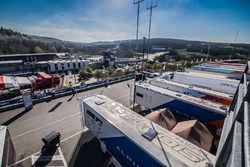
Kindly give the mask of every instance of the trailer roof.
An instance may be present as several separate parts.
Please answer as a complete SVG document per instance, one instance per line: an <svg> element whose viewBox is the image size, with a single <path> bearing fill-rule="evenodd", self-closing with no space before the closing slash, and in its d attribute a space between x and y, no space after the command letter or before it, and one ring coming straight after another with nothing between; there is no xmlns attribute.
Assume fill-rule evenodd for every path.
<svg viewBox="0 0 250 167"><path fill-rule="evenodd" d="M233 83L231 82L238 83L239 83L239 81L234 79L228 79L227 76L213 73L206 73L202 71L203 72L193 71L190 71L186 72L174 72L174 74L186 75L200 77L211 78L209 79L214 78L227 81Z"/></svg>
<svg viewBox="0 0 250 167"><path fill-rule="evenodd" d="M186 84L178 82L175 82L171 80L161 79L162 78L157 78L150 81L150 82L154 81L162 83L164 83L177 86L185 88L199 92L208 94L209 95L217 96L218 97L222 97L228 99L232 99L233 97L229 94L216 91L207 89L205 88L200 87Z"/></svg>
<svg viewBox="0 0 250 167"><path fill-rule="evenodd" d="M2 164L1 163L4 149L5 139L7 128L6 126L0 126L0 167Z"/></svg>
<svg viewBox="0 0 250 167"><path fill-rule="evenodd" d="M161 88L157 86L151 85L147 83L143 82L139 83L135 83L137 84L135 85L145 89L151 90L158 93L168 96L169 96L175 99L180 99L178 100L184 101L188 103L190 103L194 105L198 105L200 107L206 108L213 111L218 113L223 114L225 115L227 110L228 110L228 107L224 105L217 103L212 102L207 100L202 99L191 96L190 96L177 92L162 88Z"/></svg>
<svg viewBox="0 0 250 167"><path fill-rule="evenodd" d="M205 63L203 64L212 64L219 65L223 65L227 66L225 65L232 66L242 66L246 67L246 64L236 63L229 63L221 61L211 62L213 61Z"/></svg>
<svg viewBox="0 0 250 167"><path fill-rule="evenodd" d="M86 98L81 101L91 108L106 120L118 129L124 134L138 145L146 152L159 161L167 166L206 166L207 163L214 164L215 160L215 156L211 154L182 138L176 135L145 118L131 110L116 102L102 95L94 95ZM141 135L149 129L153 129L157 132L157 136L150 141Z"/></svg>
<svg viewBox="0 0 250 167"><path fill-rule="evenodd" d="M245 72L244 71L245 67L236 67L226 66L212 65L207 65L201 64L203 65L197 65L192 67L204 68L217 69L221 70L220 69L222 70L233 71Z"/></svg>

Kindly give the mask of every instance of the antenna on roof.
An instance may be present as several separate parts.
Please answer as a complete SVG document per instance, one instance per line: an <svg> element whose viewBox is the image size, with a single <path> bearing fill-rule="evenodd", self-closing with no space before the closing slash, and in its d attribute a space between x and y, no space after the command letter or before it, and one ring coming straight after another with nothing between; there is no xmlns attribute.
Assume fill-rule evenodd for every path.
<svg viewBox="0 0 250 167"><path fill-rule="evenodd" d="M138 31L139 27L139 17L140 7L140 3L141 3L145 0L134 0L134 3L132 4L137 5L137 23L136 38L136 51L138 51L138 35L139 29Z"/></svg>
<svg viewBox="0 0 250 167"><path fill-rule="evenodd" d="M149 48L149 43L151 35L151 28L152 16L152 12L153 8L156 8L158 4L157 1L158 0L154 1L151 1L151 5L149 6L147 2L147 10L150 10L150 15L149 30L148 36L147 49L147 60L148 58L149 50L150 46Z"/></svg>

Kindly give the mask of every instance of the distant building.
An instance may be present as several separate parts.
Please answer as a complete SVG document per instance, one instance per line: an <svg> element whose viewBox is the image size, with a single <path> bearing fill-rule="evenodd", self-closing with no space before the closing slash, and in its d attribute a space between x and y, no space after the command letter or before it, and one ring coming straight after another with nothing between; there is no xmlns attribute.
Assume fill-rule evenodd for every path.
<svg viewBox="0 0 250 167"><path fill-rule="evenodd" d="M30 73L38 71L48 71L48 65L46 61L34 62L25 62L25 63L21 60L14 60L12 61L0 61L0 74L13 74L26 73L30 72Z"/></svg>
<svg viewBox="0 0 250 167"><path fill-rule="evenodd" d="M88 61L82 60L74 60L74 57L72 56L68 53L35 53L33 54L20 54L4 55L0 55L0 74L15 74L32 73L42 71L50 73L64 72L65 71L71 70L76 71L83 67L86 63Z"/></svg>
<svg viewBox="0 0 250 167"><path fill-rule="evenodd" d="M0 55L0 61L13 61L20 60L24 62L24 63L29 62L47 61L51 60L60 59L70 59L71 57L69 53L34 53L30 54L16 54L4 55Z"/></svg>
<svg viewBox="0 0 250 167"><path fill-rule="evenodd" d="M103 52L103 63L105 67L112 66L116 63L115 62L116 58L115 53L111 52Z"/></svg>
<svg viewBox="0 0 250 167"><path fill-rule="evenodd" d="M90 61L88 60L57 60L55 61L50 61L48 62L49 68L49 72L54 73L58 73L67 71L71 71L76 72L80 69L84 67L90 63Z"/></svg>
<svg viewBox="0 0 250 167"><path fill-rule="evenodd" d="M130 65L141 64L141 63L146 61L146 59L132 58L118 58L115 60L115 64L121 64Z"/></svg>
<svg viewBox="0 0 250 167"><path fill-rule="evenodd" d="M92 63L95 63L102 62L104 57L101 55L92 55L86 58L85 59Z"/></svg>
<svg viewBox="0 0 250 167"><path fill-rule="evenodd" d="M152 51L161 52L167 51L166 50L166 48L164 47L154 47L153 46Z"/></svg>

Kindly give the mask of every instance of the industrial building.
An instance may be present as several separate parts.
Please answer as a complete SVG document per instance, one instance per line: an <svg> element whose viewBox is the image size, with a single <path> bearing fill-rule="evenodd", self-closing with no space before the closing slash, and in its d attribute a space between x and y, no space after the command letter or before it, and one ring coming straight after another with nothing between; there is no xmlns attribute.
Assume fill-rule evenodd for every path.
<svg viewBox="0 0 250 167"><path fill-rule="evenodd" d="M25 63L29 62L33 62L46 61L58 59L70 59L70 57L71 57L69 53L34 53L30 54L16 54L4 55L0 55L0 61L13 61L20 60Z"/></svg>
<svg viewBox="0 0 250 167"><path fill-rule="evenodd" d="M48 62L49 70L51 73L55 73L56 71L56 73L66 71L77 71L85 66L89 64L89 61L85 60L56 60L54 61L50 61Z"/></svg>
<svg viewBox="0 0 250 167"><path fill-rule="evenodd" d="M66 53L38 53L40 54L34 53L36 54L24 54L4 55L0 55L0 74L4 74L15 75L19 74L32 73L42 71L49 73L51 73L64 72L69 70L76 71L76 72L81 68L85 66L90 61L74 59L70 54Z"/></svg>

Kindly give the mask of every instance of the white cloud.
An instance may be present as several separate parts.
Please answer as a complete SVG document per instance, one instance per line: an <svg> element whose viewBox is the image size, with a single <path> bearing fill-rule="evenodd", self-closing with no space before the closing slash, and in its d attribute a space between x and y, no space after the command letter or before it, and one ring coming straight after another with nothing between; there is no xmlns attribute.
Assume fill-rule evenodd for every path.
<svg viewBox="0 0 250 167"><path fill-rule="evenodd" d="M81 5L83 4L76 4L73 11L56 11L50 17L37 19L32 17L33 22L27 23L18 23L4 22L0 21L1 26L2 25L24 33L29 34L52 37L64 40L84 42L91 42L103 40L113 40L130 39L135 38L136 28L136 12L137 8L133 4L133 0L107 0L103 1L97 0L92 0L93 5L88 8ZM232 23L226 22L222 19L224 17L214 19L212 18L218 14L215 10L210 13L206 13L200 12L198 16L192 13L196 11L183 10L183 5L187 4L190 0L179 0L171 1L159 0L159 7L155 8L153 12L152 29L151 37L164 37L200 40L222 41L231 42L234 36L236 31L240 30L239 41L244 42L249 42L249 30L234 22L235 26ZM141 5L139 37L148 36L149 12L146 8L147 0ZM161 3L166 3L164 8L162 8Z"/></svg>

